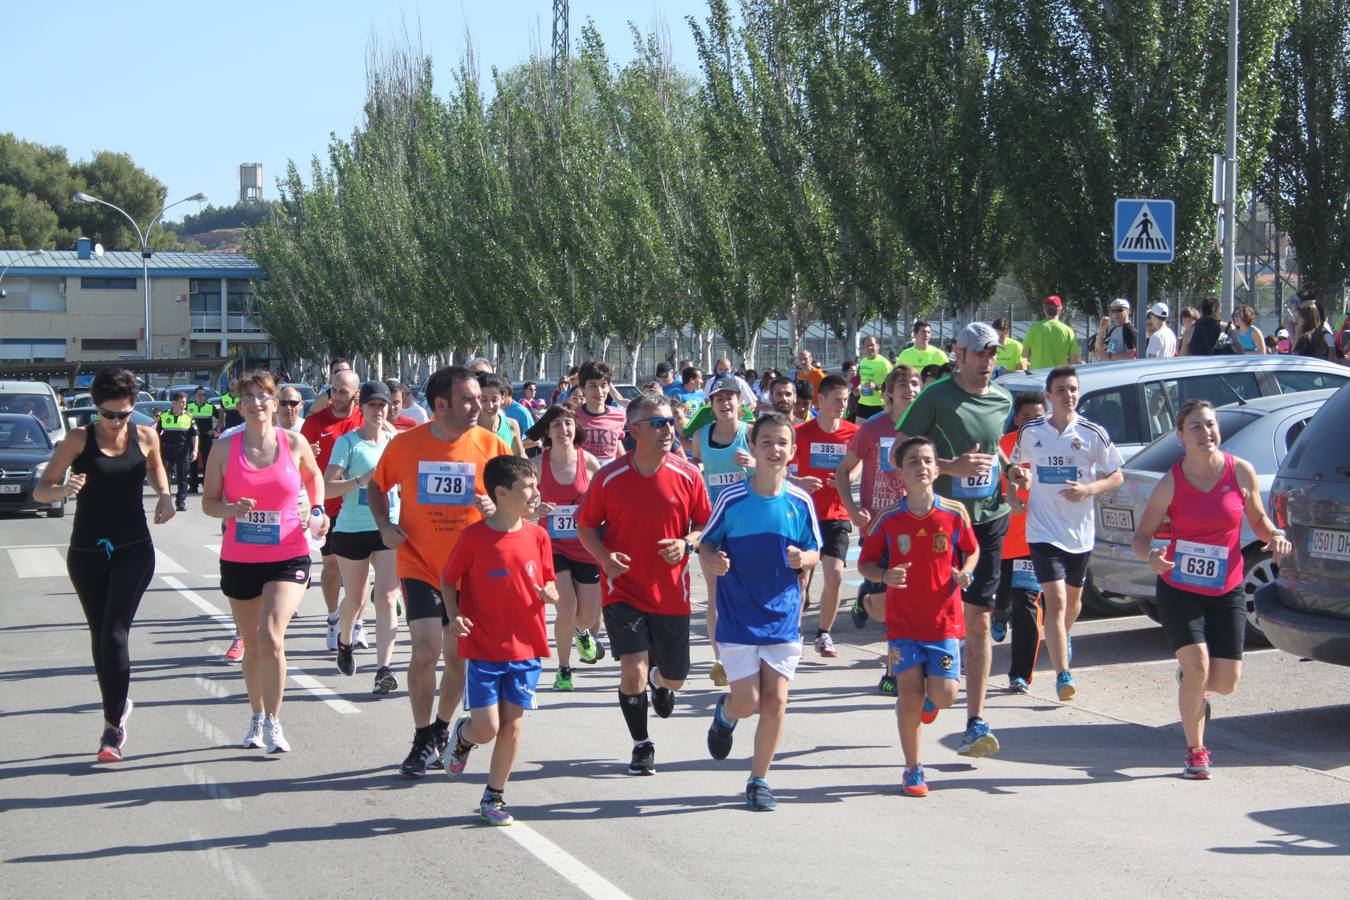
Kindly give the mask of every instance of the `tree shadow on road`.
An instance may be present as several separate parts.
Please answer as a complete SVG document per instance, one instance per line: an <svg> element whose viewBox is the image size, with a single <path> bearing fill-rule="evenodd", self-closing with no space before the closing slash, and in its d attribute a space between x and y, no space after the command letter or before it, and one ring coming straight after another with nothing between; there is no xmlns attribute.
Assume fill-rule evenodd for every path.
<svg viewBox="0 0 1350 900"><path fill-rule="evenodd" d="M1210 852L1238 855L1253 855L1274 854L1300 856L1350 855L1350 803L1259 811L1249 814L1252 819L1278 832L1277 837L1260 841L1255 846L1235 847L1212 847Z"/></svg>

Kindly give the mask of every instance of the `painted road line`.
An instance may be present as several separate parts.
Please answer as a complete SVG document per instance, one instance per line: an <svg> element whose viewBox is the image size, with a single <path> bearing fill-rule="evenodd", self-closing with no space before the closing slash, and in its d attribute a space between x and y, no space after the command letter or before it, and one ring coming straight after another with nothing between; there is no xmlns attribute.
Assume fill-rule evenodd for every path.
<svg viewBox="0 0 1350 900"><path fill-rule="evenodd" d="M161 579L171 588L184 598L200 609L203 613L221 625L233 636L235 627L232 615L223 614L218 608L187 587L179 580L170 576L165 576Z"/></svg>
<svg viewBox="0 0 1350 900"><path fill-rule="evenodd" d="M62 554L53 546L45 547L30 547L11 549L7 552L19 579L66 576L66 563Z"/></svg>
<svg viewBox="0 0 1350 900"><path fill-rule="evenodd" d="M182 574L188 571L158 548L155 548L156 564L155 574L161 575Z"/></svg>
<svg viewBox="0 0 1350 900"><path fill-rule="evenodd" d="M517 821L511 827L498 829L584 894L599 900L630 900L628 895L606 879L529 826Z"/></svg>
<svg viewBox="0 0 1350 900"><path fill-rule="evenodd" d="M346 715L359 714L360 710L355 705L344 699L313 677L301 670L289 666L287 675L300 686L339 713Z"/></svg>
<svg viewBox="0 0 1350 900"><path fill-rule="evenodd" d="M59 548L68 546L68 542L63 542L59 543L42 543L22 544L0 545L0 550L28 549L29 548Z"/></svg>

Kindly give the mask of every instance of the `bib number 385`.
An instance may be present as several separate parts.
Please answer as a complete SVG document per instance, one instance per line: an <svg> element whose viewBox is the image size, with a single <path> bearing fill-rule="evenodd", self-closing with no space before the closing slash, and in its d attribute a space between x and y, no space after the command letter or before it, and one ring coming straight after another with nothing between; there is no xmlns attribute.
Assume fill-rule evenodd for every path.
<svg viewBox="0 0 1350 900"><path fill-rule="evenodd" d="M476 466L472 463L423 461L418 464L418 480L417 499L420 504L435 505L465 506L473 504L476 475Z"/></svg>

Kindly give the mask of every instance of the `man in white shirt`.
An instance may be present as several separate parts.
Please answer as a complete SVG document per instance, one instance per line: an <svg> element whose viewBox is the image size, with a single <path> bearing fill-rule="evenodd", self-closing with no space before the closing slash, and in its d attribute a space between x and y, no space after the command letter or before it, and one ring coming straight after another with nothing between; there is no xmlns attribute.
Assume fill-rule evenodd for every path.
<svg viewBox="0 0 1350 900"><path fill-rule="evenodd" d="M1149 337L1147 347L1147 358L1170 358L1175 356L1178 343L1176 335L1168 325L1169 308L1166 303L1159 302L1151 306L1146 317L1146 330Z"/></svg>

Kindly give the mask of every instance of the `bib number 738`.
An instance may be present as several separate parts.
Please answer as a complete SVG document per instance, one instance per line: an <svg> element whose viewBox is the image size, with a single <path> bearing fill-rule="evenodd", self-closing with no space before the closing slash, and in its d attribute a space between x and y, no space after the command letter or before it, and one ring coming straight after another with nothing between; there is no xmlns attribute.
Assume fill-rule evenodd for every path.
<svg viewBox="0 0 1350 900"><path fill-rule="evenodd" d="M472 463L423 461L418 464L418 482L417 499L420 504L469 506L473 502L476 477L476 466Z"/></svg>

